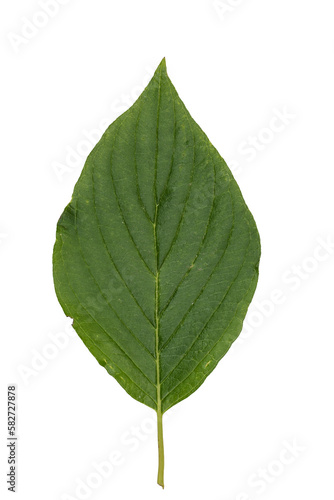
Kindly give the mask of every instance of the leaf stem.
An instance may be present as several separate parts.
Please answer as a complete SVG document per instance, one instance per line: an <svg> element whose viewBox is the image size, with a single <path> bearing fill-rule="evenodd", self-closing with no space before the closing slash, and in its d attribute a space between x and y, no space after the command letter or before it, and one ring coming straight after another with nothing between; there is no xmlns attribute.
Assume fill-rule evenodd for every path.
<svg viewBox="0 0 334 500"><path fill-rule="evenodd" d="M164 453L163 432L162 417L161 408L159 408L157 412L157 419L158 441L158 449L159 459L158 472L157 483L164 488Z"/></svg>

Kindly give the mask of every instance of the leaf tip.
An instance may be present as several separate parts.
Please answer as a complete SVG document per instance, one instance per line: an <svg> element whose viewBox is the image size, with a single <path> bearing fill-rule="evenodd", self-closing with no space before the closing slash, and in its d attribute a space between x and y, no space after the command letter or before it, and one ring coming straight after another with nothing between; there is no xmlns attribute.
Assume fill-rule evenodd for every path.
<svg viewBox="0 0 334 500"><path fill-rule="evenodd" d="M157 69L157 71L167 73L166 60L165 56L161 61Z"/></svg>

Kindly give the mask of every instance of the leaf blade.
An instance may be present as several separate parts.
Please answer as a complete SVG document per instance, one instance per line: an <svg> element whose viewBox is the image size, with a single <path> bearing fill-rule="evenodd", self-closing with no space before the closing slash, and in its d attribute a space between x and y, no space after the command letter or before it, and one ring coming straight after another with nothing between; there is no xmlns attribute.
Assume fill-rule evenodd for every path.
<svg viewBox="0 0 334 500"><path fill-rule="evenodd" d="M53 261L56 293L66 315L74 317L74 328L96 358L132 397L157 410L160 404L162 413L195 391L211 372L241 331L242 323L257 284L260 245L256 225L226 164L188 112L169 79L163 61L146 89L133 106L112 124L89 156L74 190L72 200L59 220Z"/></svg>

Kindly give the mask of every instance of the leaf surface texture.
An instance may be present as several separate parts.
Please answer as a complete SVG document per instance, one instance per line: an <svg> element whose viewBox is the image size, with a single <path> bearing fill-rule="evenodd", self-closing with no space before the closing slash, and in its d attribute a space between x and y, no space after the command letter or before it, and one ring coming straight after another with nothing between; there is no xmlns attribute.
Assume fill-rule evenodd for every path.
<svg viewBox="0 0 334 500"><path fill-rule="evenodd" d="M89 156L74 190L72 198L59 220L53 258L55 290L66 315L72 317L74 329L94 356L133 398L162 413L195 391L214 368L240 333L243 321L257 284L260 253L259 235L253 218L227 165L188 112L167 75L164 59L147 87L132 107L111 124Z"/></svg>

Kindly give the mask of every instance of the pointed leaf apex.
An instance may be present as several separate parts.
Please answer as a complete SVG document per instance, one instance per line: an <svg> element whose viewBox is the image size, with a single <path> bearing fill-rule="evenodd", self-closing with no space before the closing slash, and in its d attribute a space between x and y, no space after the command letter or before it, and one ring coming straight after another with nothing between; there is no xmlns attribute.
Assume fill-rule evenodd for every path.
<svg viewBox="0 0 334 500"><path fill-rule="evenodd" d="M157 72L167 73L166 62L165 56L161 61L157 69Z"/></svg>

